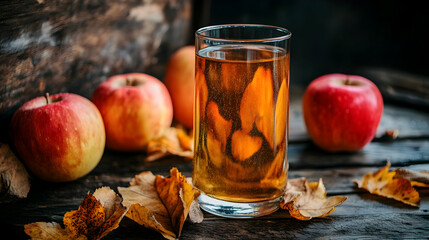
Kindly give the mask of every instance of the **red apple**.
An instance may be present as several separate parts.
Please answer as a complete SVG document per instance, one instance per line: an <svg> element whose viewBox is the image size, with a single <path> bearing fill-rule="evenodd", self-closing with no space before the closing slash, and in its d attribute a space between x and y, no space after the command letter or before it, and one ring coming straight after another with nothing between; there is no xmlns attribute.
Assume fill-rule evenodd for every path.
<svg viewBox="0 0 429 240"><path fill-rule="evenodd" d="M35 176L47 181L60 182L71 181L83 176L93 170L99 162L102 156L105 145L105 132L102 118L97 108L92 102L85 98L75 94L65 93L61 93L50 96L38 97L27 102L20 107L14 114L11 120L10 131L12 141L18 154L24 163Z"/></svg>
<svg viewBox="0 0 429 240"><path fill-rule="evenodd" d="M134 151L143 150L149 141L162 135L165 129L171 126L173 115L173 111L171 99L168 91L164 84L155 77L142 73L131 73L113 76L108 79L97 87L93 94L92 99L95 104L99 109L104 121L106 132L106 146L112 150L123 151Z"/></svg>
<svg viewBox="0 0 429 240"><path fill-rule="evenodd" d="M185 46L176 51L170 58L166 68L164 83L170 92L173 104L174 114L174 119L186 127L191 129L193 126L193 113L194 91L195 65L195 46Z"/></svg>
<svg viewBox="0 0 429 240"><path fill-rule="evenodd" d="M380 122L383 110L383 101L379 90L371 81L361 76L337 74L327 74L316 79L307 87L303 100L303 114L308 133L316 145L325 150L330 152L343 151L356 151L361 149L373 139L376 133L377 128Z"/></svg>

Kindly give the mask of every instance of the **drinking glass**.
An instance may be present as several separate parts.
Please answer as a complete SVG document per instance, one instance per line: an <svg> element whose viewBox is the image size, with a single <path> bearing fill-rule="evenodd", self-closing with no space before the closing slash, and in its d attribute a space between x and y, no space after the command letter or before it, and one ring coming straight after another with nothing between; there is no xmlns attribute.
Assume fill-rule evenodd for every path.
<svg viewBox="0 0 429 240"><path fill-rule="evenodd" d="M192 182L202 193L199 199L201 208L216 215L234 218L247 218L265 215L277 210L286 186L288 165L287 157L288 135L289 83L290 42L291 32L281 27L251 24L235 24L204 27L196 31L196 60L194 126L194 153Z"/></svg>

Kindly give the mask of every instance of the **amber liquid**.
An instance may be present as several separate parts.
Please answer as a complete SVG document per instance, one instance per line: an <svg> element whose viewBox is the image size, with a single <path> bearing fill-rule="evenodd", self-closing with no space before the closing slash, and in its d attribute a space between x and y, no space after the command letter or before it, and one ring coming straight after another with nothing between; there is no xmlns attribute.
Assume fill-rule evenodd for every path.
<svg viewBox="0 0 429 240"><path fill-rule="evenodd" d="M288 123L289 87L289 54L281 49L269 46L251 45L249 46L220 46L204 48L197 53L196 60L196 83L194 129L194 144L195 154L193 164L193 184L205 194L218 199L235 202L255 202L275 199L282 195L286 184L288 167L287 158Z"/></svg>

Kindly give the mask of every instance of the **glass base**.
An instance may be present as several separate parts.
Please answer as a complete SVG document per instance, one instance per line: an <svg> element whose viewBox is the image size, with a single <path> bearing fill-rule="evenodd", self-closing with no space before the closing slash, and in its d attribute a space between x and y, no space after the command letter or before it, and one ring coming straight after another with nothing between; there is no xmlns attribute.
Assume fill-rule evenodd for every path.
<svg viewBox="0 0 429 240"><path fill-rule="evenodd" d="M272 213L279 209L280 203L280 197L276 199L261 202L245 203L230 202L221 200L208 196L203 193L202 192L198 199L201 208L206 211L215 215L223 217L232 218L252 218L267 215Z"/></svg>

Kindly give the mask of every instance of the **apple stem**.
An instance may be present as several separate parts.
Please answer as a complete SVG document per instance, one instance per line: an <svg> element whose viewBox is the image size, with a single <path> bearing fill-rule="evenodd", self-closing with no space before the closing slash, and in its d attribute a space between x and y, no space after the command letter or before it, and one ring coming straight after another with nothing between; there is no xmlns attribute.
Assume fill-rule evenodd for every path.
<svg viewBox="0 0 429 240"><path fill-rule="evenodd" d="M345 79L345 83L343 84L348 85L352 85L350 80L351 79L347 78Z"/></svg>
<svg viewBox="0 0 429 240"><path fill-rule="evenodd" d="M47 94L46 92L45 97L47 104L48 104L52 103L48 92Z"/></svg>
<svg viewBox="0 0 429 240"><path fill-rule="evenodd" d="M134 79L130 78L127 78L126 81L126 86L133 86L134 84Z"/></svg>

